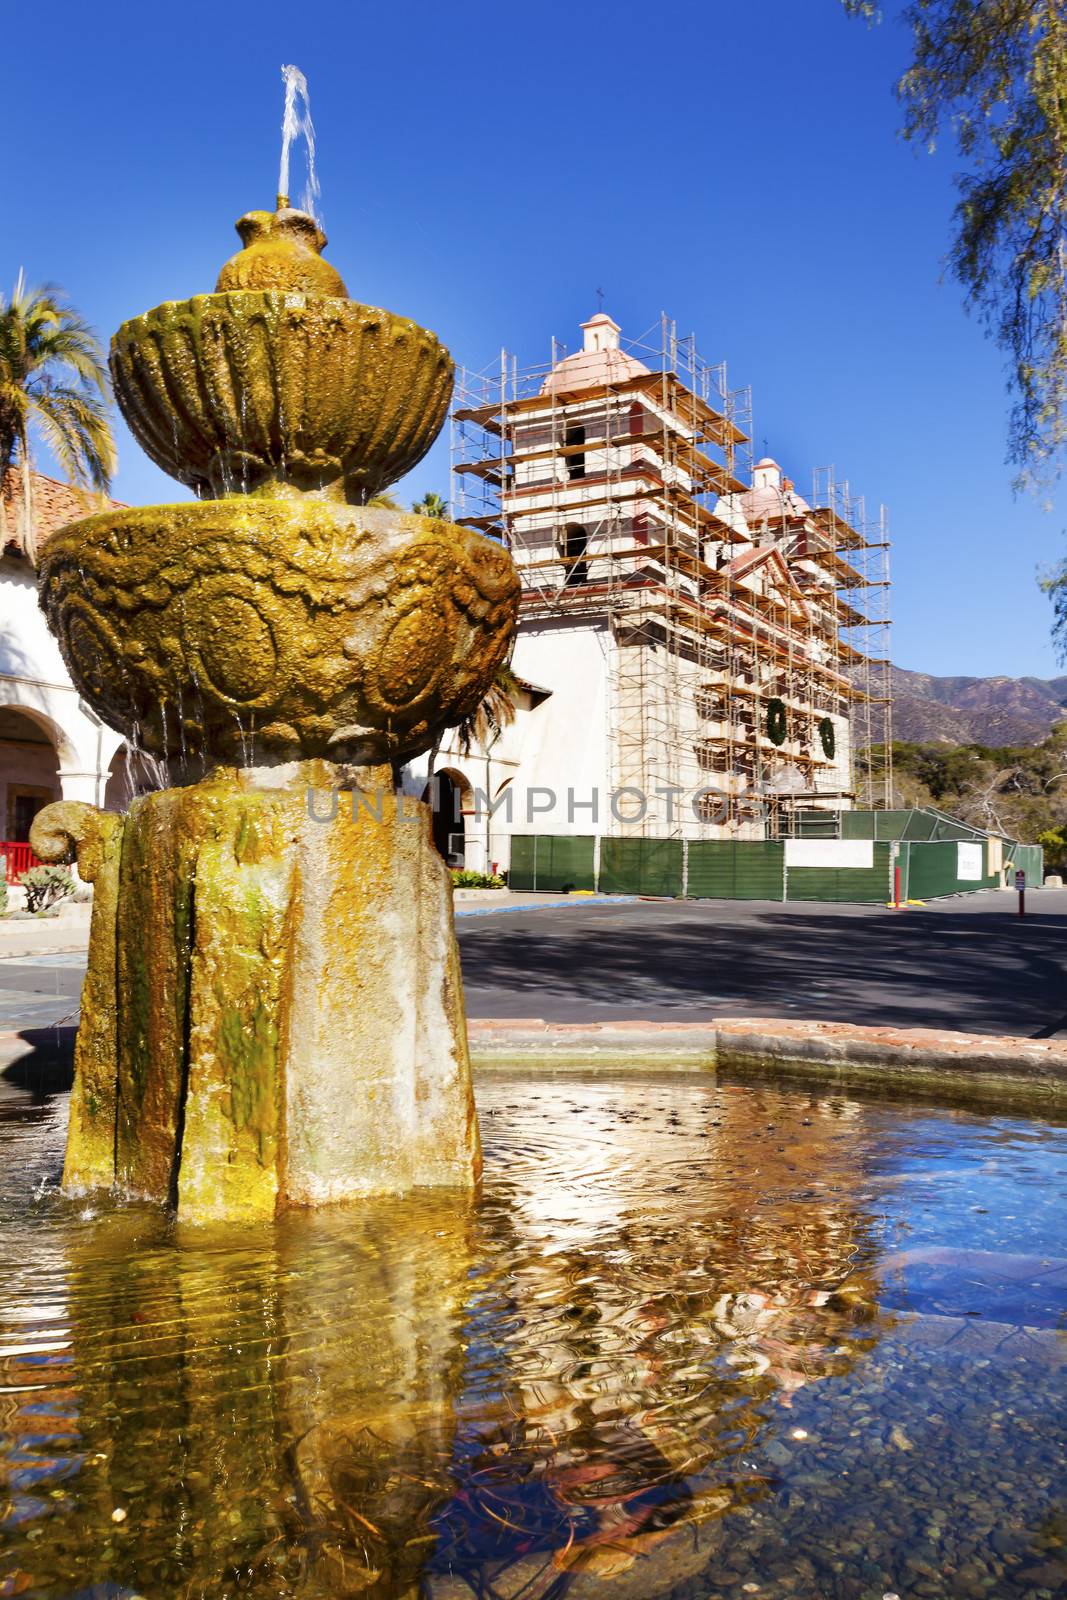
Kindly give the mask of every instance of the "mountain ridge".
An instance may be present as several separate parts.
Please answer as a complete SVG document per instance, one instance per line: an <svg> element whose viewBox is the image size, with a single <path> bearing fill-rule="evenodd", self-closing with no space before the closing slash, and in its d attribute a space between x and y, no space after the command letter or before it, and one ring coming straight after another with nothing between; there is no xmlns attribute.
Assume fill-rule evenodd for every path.
<svg viewBox="0 0 1067 1600"><path fill-rule="evenodd" d="M932 675L894 666L891 670L893 702L893 733L896 740L961 744L976 743L991 746L1030 745L1042 742L1057 722L1067 720L1067 675L1046 679L1033 676L1014 678L1003 675L984 677Z"/></svg>

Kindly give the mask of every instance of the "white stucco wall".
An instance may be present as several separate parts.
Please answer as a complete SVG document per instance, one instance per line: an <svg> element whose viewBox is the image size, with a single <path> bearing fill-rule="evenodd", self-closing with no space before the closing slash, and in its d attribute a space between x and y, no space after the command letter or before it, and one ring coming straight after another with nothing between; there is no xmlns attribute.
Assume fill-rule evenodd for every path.
<svg viewBox="0 0 1067 1600"><path fill-rule="evenodd" d="M444 737L433 767L465 783L475 790L499 803L491 818L479 798L480 816L465 812L465 866L477 870L509 867L511 834L585 834L605 831L610 780L608 741L608 630L603 626L555 621L524 624L517 640L512 665L515 674L548 695L519 693L516 720L504 730L488 752L479 746L462 756L452 733ZM429 761L423 755L406 769L405 790L416 795L424 792ZM599 801L598 821L594 822L588 803L596 792Z"/></svg>
<svg viewBox="0 0 1067 1600"><path fill-rule="evenodd" d="M609 742L609 665L612 643L605 622L576 623L563 619L524 623L516 643L513 666L519 676L552 693L529 717L518 760L514 789L512 833L586 834L606 831L606 816L611 778ZM596 820L588 804L596 793L599 808Z"/></svg>
<svg viewBox="0 0 1067 1600"><path fill-rule="evenodd" d="M11 555L0 560L0 704L26 713L52 740L58 761L59 798L103 804L109 765L123 742L121 736L95 719L89 708L84 706L69 678L57 646L37 605L35 574L26 562ZM6 824L8 785L18 782L24 753L15 743L6 750L0 763L0 829ZM25 784L37 786L36 772L41 770L40 754L25 753Z"/></svg>

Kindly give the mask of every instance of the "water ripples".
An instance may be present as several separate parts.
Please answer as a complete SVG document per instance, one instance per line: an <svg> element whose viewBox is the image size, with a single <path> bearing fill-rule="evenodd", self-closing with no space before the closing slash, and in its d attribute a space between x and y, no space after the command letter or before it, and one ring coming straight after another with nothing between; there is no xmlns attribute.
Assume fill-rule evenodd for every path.
<svg viewBox="0 0 1067 1600"><path fill-rule="evenodd" d="M0 1088L0 1597L338 1596L556 1600L601 1591L636 1596L752 1593L850 1599L903 1588L908 1559L930 1566L929 1478L952 1470L961 1503L945 1521L938 1594L975 1594L975 1560L1006 1597L1040 1592L1024 1575L1058 1561L1058 1480L1048 1418L1060 1383L1067 1274L1056 1268L1067 1141L1059 1128L652 1074L646 1078L491 1078L479 1087L487 1178L476 1202L429 1194L289 1217L245 1230L194 1229L139 1205L79 1204L58 1194L65 1108ZM1017 1556L964 1534L984 1494L1019 1535ZM951 1440L914 1442L932 1414L955 1417ZM989 1428L1010 1417L990 1463ZM969 1303L980 1266L981 1319Z"/></svg>

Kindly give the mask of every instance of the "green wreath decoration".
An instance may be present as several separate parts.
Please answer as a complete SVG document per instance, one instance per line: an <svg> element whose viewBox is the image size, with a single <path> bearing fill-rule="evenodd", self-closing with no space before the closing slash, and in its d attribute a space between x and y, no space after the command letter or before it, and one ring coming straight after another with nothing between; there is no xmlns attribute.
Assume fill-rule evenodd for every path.
<svg viewBox="0 0 1067 1600"><path fill-rule="evenodd" d="M829 716L822 718L818 724L818 731L823 752L827 760L833 761L835 755L836 747L836 740L834 724Z"/></svg>
<svg viewBox="0 0 1067 1600"><path fill-rule="evenodd" d="M788 729L788 723L786 706L780 698L772 698L767 705L766 726L767 736L774 746L781 746L786 740Z"/></svg>

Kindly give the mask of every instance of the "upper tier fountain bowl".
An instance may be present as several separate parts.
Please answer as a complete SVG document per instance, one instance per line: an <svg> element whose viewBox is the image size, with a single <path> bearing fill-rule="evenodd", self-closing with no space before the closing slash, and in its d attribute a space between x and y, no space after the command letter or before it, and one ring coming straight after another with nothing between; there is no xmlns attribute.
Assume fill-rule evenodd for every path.
<svg viewBox="0 0 1067 1600"><path fill-rule="evenodd" d="M408 469L428 448L441 426L452 388L453 361L434 335L409 320L350 301L338 272L319 254L326 240L311 217L287 208L249 213L236 225L245 247L222 268L217 293L165 304L119 327L110 358L117 397L130 428L154 461L199 492L201 503L113 511L83 519L53 536L41 559L40 599L80 693L107 722L157 755L246 762L321 758L364 765L404 759L430 747L436 731L473 711L507 652L518 606L518 581L511 559L499 545L454 524L365 506L364 498Z"/></svg>
<svg viewBox="0 0 1067 1600"><path fill-rule="evenodd" d="M309 216L285 208L277 213L251 212L236 224L246 247L222 268L215 293L166 303L123 324L112 338L111 366L117 397L130 430L146 452L163 470L207 498L234 494L291 495L312 491L357 504L406 472L425 454L445 420L455 372L450 355L431 332L406 318L348 299L342 277L318 254L327 241Z"/></svg>
<svg viewBox="0 0 1067 1600"><path fill-rule="evenodd" d="M122 325L112 340L112 369L123 412L136 439L157 465L202 496L321 489L338 499L356 500L396 479L421 459L441 428L452 391L453 364L433 334L407 319L353 301L291 292L246 290L169 302Z"/></svg>

